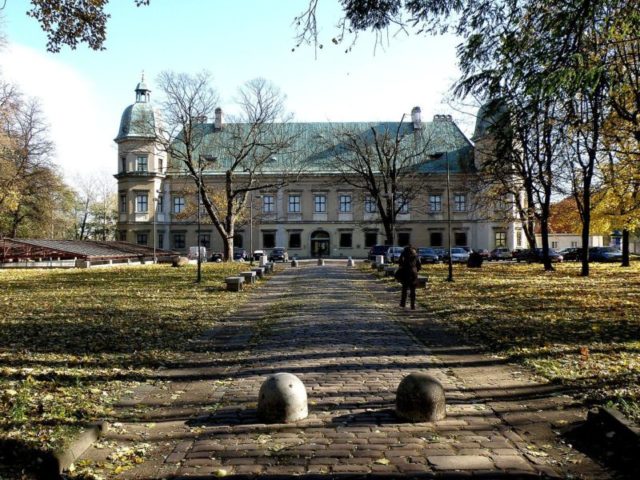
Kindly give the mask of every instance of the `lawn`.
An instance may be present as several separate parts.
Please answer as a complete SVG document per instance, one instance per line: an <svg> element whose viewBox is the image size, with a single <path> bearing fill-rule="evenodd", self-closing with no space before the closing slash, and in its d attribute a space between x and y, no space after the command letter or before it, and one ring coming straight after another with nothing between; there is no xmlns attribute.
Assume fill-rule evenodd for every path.
<svg viewBox="0 0 640 480"><path fill-rule="evenodd" d="M640 421L640 265L637 261L632 267L623 268L617 265L592 264L590 278L579 277L580 266L574 263L558 264L555 272L545 273L540 265L502 263L485 265L480 269L469 269L464 266L455 266L453 283L446 282L447 265L424 266L430 278L429 288L419 293L419 300L428 310L428 321L436 321L454 329L468 340L483 346L489 351L527 365L540 375L568 386L589 404L613 404L636 421Z"/></svg>
<svg viewBox="0 0 640 480"><path fill-rule="evenodd" d="M202 285L195 284L196 272L193 265L181 268L159 265L78 270L0 270L0 444L16 441L27 448L56 449L61 447L73 431L96 419L110 419L112 401L142 382L152 369L180 361L190 348L189 340L213 325L226 312L233 309L242 293L225 292L223 278L245 269L247 265L237 264L204 264Z"/></svg>

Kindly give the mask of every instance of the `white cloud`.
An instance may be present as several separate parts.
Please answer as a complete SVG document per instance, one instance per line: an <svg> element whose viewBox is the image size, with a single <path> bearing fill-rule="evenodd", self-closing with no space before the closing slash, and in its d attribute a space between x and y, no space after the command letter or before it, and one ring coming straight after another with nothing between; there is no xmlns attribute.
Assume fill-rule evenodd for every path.
<svg viewBox="0 0 640 480"><path fill-rule="evenodd" d="M60 166L65 177L71 184L77 175L92 175L113 172L116 155L115 146L112 139L117 129L109 109L102 101L91 81L85 78L74 69L55 59L22 45L10 44L0 52L1 73L5 79L17 85L24 94L40 100L45 117L51 128L51 137L56 145L56 164Z"/></svg>

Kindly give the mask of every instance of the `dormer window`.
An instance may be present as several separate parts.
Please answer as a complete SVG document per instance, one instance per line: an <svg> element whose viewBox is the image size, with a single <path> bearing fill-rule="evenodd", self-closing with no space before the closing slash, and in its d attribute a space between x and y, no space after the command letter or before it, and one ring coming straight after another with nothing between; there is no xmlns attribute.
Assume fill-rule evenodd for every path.
<svg viewBox="0 0 640 480"><path fill-rule="evenodd" d="M148 170L148 157L145 155L138 155L136 159L136 171L139 172L147 172Z"/></svg>

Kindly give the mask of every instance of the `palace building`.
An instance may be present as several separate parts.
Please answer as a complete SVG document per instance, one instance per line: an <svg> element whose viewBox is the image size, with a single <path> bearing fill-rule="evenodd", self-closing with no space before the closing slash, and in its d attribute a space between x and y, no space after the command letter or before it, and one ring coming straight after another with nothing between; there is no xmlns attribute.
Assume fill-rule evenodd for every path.
<svg viewBox="0 0 640 480"><path fill-rule="evenodd" d="M289 123L286 128L296 132L297 152L303 167L295 179L278 188L268 188L250 193L248 213L235 227L234 246L250 250L286 247L290 257L296 255L301 258L315 256L364 258L371 246L385 242L385 235L373 200L357 188L344 182L340 172L331 170L325 160L331 153L316 140L340 127L365 134L373 129L397 131L408 137L418 132L429 137L431 143L415 166L420 179L420 192L402 206L394 221L394 239L399 246L411 244L417 247L446 247L450 236L452 245L486 250L502 245L512 249L524 245L519 223L491 214L473 183L480 165L472 143L448 115L435 115L431 121L422 121L420 108L415 107L407 123L398 122L333 124L327 123ZM203 215L199 224L189 207L197 202L190 178L161 147L142 120L160 121L151 103L150 92L143 80L135 88L135 102L124 110L115 142L118 148L118 240L184 252L199 244L211 251L222 251L223 243L215 228ZM222 152L215 153L216 161L207 166L203 179L211 185L224 182L226 161ZM218 108L214 122L202 124L207 135L218 136L218 145L224 142L227 125L223 123L222 113ZM270 174L274 174L287 160L273 157ZM474 140L482 136L482 121L478 121Z"/></svg>

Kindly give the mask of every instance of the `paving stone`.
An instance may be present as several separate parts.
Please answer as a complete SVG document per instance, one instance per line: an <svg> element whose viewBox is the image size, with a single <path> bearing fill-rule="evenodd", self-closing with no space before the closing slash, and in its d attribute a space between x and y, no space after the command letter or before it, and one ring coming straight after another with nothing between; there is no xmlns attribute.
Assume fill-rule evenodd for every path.
<svg viewBox="0 0 640 480"><path fill-rule="evenodd" d="M123 418L138 404L163 405L150 411L147 420L156 424L153 432L142 423L122 423L132 437L160 432L170 440L154 442L156 461L150 456L148 462L126 473L132 478L166 478L174 476L214 476L217 468L225 468L230 475L335 475L355 478L368 474L425 478L455 472L456 477L501 473L541 473L558 476L555 463L568 455L552 436L551 424L569 419L575 423L581 412L568 397L553 396L553 386L539 385L515 367L497 362L456 341L429 319L429 312L419 309L409 316L397 309L398 292L364 272L335 267L328 262L324 267L304 266L283 269L244 297L247 301L196 342L204 353L193 351L189 368L173 368L159 372L162 383L144 386L119 403ZM302 380L308 392L309 417L295 423L265 425L256 415L259 385L271 374L288 371ZM436 378L445 387L448 417L436 423L404 423L395 416L395 393L401 379L411 372L424 372ZM550 458L521 455L529 445L553 445L560 454ZM529 401L512 399L513 390L538 392L548 389L550 396L538 395ZM587 459L581 456L589 467L593 478L606 479L608 475ZM113 432L105 439L120 444L125 436ZM161 470L154 461L174 470ZM384 457L389 464L375 463ZM562 473L572 473L569 464Z"/></svg>
<svg viewBox="0 0 640 480"><path fill-rule="evenodd" d="M491 459L485 456L475 455L471 455L465 456L461 455L451 456L440 456L428 455L427 460L438 470L475 470L490 469L493 467L493 463Z"/></svg>

